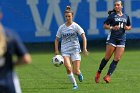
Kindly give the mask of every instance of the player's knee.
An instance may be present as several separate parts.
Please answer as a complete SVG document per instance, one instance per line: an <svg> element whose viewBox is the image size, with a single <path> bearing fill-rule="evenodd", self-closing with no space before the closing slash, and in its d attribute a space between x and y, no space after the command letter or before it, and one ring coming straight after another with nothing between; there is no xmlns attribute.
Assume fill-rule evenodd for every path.
<svg viewBox="0 0 140 93"><path fill-rule="evenodd" d="M114 58L115 61L120 61L121 58L119 57Z"/></svg>
<svg viewBox="0 0 140 93"><path fill-rule="evenodd" d="M67 74L70 74L72 71L71 67L68 67L66 68Z"/></svg>
<svg viewBox="0 0 140 93"><path fill-rule="evenodd" d="M76 75L77 75L81 72L80 71L79 69L75 69L74 71L73 69L73 73Z"/></svg>

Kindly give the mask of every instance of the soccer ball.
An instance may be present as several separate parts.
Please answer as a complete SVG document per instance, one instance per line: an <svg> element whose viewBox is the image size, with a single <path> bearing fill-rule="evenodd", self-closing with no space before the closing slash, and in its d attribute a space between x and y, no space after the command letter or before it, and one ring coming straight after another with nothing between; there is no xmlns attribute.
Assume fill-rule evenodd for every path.
<svg viewBox="0 0 140 93"><path fill-rule="evenodd" d="M62 65L64 62L64 60L62 56L60 55L55 55L52 59L52 64L53 62L54 66L58 67Z"/></svg>

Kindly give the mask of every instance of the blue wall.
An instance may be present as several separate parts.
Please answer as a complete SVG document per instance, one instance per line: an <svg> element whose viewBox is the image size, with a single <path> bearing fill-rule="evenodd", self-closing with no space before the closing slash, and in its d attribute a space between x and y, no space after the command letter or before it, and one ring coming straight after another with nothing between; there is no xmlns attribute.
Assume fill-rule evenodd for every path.
<svg viewBox="0 0 140 93"><path fill-rule="evenodd" d="M108 30L106 32L103 28L103 23L106 17L108 16L107 13L108 10L113 9L113 0L1 0L0 3L0 7L2 8L4 16L2 23L9 28L13 29L20 35L21 39L25 42L50 42L54 41L56 32L59 26L65 22L63 15L64 15L64 10L67 5L71 5L72 8L74 12L74 21L76 22L85 30L88 40L90 40L102 38L106 38ZM127 38L139 38L140 40L140 0L124 0L124 6L123 11L130 16L133 28L130 32L127 33Z"/></svg>

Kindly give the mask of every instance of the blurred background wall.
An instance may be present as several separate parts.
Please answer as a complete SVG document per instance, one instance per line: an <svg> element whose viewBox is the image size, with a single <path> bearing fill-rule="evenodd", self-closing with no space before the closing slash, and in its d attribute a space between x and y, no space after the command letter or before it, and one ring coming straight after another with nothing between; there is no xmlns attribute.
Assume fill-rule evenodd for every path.
<svg viewBox="0 0 140 93"><path fill-rule="evenodd" d="M107 16L108 16L107 11L113 9L113 0L0 0L0 5L2 12L3 10L4 17L2 21L3 24L7 27L17 32L20 36L23 42L28 43L42 43L46 42L53 43L58 27L65 22L64 17L64 11L66 6L69 5L71 6L74 12L74 21L78 23L85 31L87 38L89 42L95 40L97 41L97 45L98 44L103 42L99 40L103 40L104 44L107 36L108 31L103 30L103 23ZM122 0L124 5L123 11L130 16L131 21L132 23L132 27L133 29L131 31L127 32L127 39L131 39L134 45L135 44L139 41L140 37L140 0Z"/></svg>

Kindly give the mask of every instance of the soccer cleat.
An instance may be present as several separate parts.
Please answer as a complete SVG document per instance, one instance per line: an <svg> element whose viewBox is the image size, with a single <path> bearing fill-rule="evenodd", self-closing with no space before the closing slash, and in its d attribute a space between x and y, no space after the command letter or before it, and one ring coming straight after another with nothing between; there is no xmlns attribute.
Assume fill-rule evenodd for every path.
<svg viewBox="0 0 140 93"><path fill-rule="evenodd" d="M109 83L110 81L110 77L111 76L107 75L103 78L106 83Z"/></svg>
<svg viewBox="0 0 140 93"><path fill-rule="evenodd" d="M73 90L77 90L78 88L78 86L73 86Z"/></svg>
<svg viewBox="0 0 140 93"><path fill-rule="evenodd" d="M102 74L97 71L96 73L95 80L96 83L99 83L100 79L100 74Z"/></svg>
<svg viewBox="0 0 140 93"><path fill-rule="evenodd" d="M78 76L79 81L82 82L83 80L83 76L81 72Z"/></svg>

